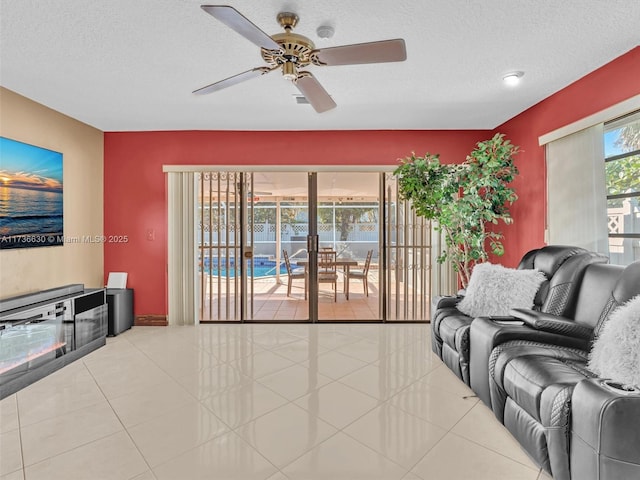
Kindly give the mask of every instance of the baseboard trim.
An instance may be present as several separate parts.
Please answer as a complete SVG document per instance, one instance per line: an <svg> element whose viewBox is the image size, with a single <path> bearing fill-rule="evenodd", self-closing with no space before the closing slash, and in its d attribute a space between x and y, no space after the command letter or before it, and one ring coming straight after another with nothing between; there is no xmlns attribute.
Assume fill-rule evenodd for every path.
<svg viewBox="0 0 640 480"><path fill-rule="evenodd" d="M168 326L167 316L165 315L136 315L134 322L134 326Z"/></svg>

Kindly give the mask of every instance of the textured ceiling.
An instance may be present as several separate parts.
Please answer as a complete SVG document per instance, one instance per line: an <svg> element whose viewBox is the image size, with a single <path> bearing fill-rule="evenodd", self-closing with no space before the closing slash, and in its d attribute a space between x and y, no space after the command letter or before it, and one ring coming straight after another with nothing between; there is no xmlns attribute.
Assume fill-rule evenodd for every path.
<svg viewBox="0 0 640 480"><path fill-rule="evenodd" d="M301 17L295 32L311 37L318 48L402 37L407 45L407 61L400 63L309 68L338 104L338 108L319 115L308 105L297 105L294 96L299 90L275 72L206 96L192 95L195 89L263 64L257 47L200 9L201 0L108 0L97 2L82 0L0 0L0 85L104 131L208 129L251 130L397 129L491 129L590 72L640 44L640 2L636 0L448 0L408 0L397 2L386 0L230 0L226 1L268 34L282 32L274 17L281 11L293 11ZM520 87L505 88L500 78L513 69L526 72ZM316 28L324 23L335 27L335 35L326 41L317 37Z"/></svg>

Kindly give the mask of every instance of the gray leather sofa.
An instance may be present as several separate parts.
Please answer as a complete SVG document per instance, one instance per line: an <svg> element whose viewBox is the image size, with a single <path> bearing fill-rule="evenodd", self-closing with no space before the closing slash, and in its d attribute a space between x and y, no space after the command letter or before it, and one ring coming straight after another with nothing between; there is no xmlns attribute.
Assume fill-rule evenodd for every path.
<svg viewBox="0 0 640 480"><path fill-rule="evenodd" d="M587 368L588 353L603 324L616 308L640 293L640 261L625 267L593 263L586 267L577 298L574 317L570 318L536 311L515 309L511 313L525 325L501 325L487 318L476 319L471 326L471 369L472 386L484 385L480 376L486 371L475 367L475 362L484 362L484 356L474 355L477 346L486 341L493 346L487 365L491 407L496 415L533 459L558 480L606 480L640 478L640 391L630 390L599 378Z"/></svg>
<svg viewBox="0 0 640 480"><path fill-rule="evenodd" d="M604 263L608 261L606 257L578 247L556 245L552 245L527 252L519 263L518 269L538 269L545 274L546 280L541 286L534 301L534 310L559 315L571 317L573 312L575 293L579 287L583 272L586 266L595 263ZM471 385L470 368L470 356L472 351L470 341L470 329L474 319L459 311L456 306L462 297L443 297L434 302L431 325L432 331L431 339L433 350L455 374L467 384ZM489 403L488 386L481 397L485 403ZM488 357L490 350L484 354ZM487 374L483 373L486 382Z"/></svg>

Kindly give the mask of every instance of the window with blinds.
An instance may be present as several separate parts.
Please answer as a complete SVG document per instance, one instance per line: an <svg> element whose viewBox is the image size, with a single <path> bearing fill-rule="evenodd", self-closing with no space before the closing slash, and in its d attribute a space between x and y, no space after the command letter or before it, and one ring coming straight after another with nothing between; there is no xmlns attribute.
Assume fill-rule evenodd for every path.
<svg viewBox="0 0 640 480"><path fill-rule="evenodd" d="M625 265L640 259L640 110L604 124L605 172L607 212L607 218L610 258L611 263Z"/></svg>
<svg viewBox="0 0 640 480"><path fill-rule="evenodd" d="M546 146L547 174L547 244L572 245L608 255L606 215L604 170L602 166L603 146L603 125L601 123L550 142Z"/></svg>

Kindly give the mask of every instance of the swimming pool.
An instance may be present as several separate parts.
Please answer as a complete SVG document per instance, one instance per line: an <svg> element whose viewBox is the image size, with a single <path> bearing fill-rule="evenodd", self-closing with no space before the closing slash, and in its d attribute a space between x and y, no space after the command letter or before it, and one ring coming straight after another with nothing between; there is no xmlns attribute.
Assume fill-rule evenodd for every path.
<svg viewBox="0 0 640 480"><path fill-rule="evenodd" d="M229 263L229 269L226 269L227 265L223 263L219 268L216 260L215 259L211 268L206 258L204 269L200 271L209 275L233 278L236 276L236 269L233 260ZM273 276L276 274L277 269L275 261L265 260L259 260L259 262L254 262L253 269L253 278ZM280 266L280 274L286 274L287 272L284 261ZM248 275L252 276L252 271L249 269Z"/></svg>

